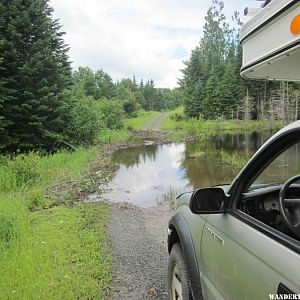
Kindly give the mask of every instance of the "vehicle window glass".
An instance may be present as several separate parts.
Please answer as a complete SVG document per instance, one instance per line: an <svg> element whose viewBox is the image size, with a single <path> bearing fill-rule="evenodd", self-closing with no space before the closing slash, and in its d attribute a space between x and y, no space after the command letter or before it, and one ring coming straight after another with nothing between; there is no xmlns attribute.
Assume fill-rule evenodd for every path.
<svg viewBox="0 0 300 300"><path fill-rule="evenodd" d="M270 164L258 177L252 184L249 189L250 190L256 189L262 185L270 185L278 183L284 183L288 179L292 177L300 174L300 141L298 143L292 146L285 151Z"/></svg>

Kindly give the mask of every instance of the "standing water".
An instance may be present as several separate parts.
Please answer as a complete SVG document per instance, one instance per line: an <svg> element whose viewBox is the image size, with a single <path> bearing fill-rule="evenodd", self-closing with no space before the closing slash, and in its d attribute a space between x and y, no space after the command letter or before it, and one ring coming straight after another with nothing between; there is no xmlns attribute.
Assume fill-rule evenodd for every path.
<svg viewBox="0 0 300 300"><path fill-rule="evenodd" d="M221 152L229 155L236 154L245 161L251 156L270 135L270 133L245 133L241 134L221 134L216 136L204 138L202 141L190 143L177 143L161 145L147 145L117 150L113 156L113 161L118 167L116 172L108 187L109 191L101 196L105 199L116 202L128 202L143 208L154 206L164 201L168 194L179 194L183 192L192 190L198 187L202 187L220 184L230 183L241 169L241 165L234 165L228 161L224 163L220 158Z"/></svg>

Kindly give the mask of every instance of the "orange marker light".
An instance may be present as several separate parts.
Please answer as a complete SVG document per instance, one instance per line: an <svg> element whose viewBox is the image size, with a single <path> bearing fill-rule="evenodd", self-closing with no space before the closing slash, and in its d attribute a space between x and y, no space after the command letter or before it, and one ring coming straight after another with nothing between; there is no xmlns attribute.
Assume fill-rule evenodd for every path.
<svg viewBox="0 0 300 300"><path fill-rule="evenodd" d="M291 24L290 29L293 34L300 34L300 14L296 16L293 20Z"/></svg>

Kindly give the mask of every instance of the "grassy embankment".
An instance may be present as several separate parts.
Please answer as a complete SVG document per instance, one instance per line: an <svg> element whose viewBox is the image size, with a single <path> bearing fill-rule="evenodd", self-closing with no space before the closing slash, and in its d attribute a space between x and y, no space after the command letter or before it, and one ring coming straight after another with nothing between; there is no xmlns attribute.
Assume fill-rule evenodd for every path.
<svg viewBox="0 0 300 300"><path fill-rule="evenodd" d="M282 121L275 121L271 122L268 120L251 120L247 121L237 120L205 120L187 119L183 118L183 106L169 112L168 118L164 122L161 129L170 131L170 139L174 141L181 140L185 138L200 138L204 134L215 134L222 131L240 132L245 131L256 131L260 132L266 130L276 130L282 128L283 124Z"/></svg>
<svg viewBox="0 0 300 300"><path fill-rule="evenodd" d="M95 147L90 149L79 149L71 153L64 151L55 154L42 157L35 153L20 155L14 158L0 157L0 278L0 299L102 299L109 288L111 279L110 270L111 263L105 233L105 226L108 215L108 209L103 205L97 205L78 203L70 191L51 198L46 196L47 187L74 180L87 170L89 163L95 158L96 152Z"/></svg>

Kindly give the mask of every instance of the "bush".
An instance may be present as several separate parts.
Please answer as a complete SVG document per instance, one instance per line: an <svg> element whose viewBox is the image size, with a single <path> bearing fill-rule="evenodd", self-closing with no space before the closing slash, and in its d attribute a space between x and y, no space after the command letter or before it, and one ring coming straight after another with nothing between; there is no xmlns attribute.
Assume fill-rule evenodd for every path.
<svg viewBox="0 0 300 300"><path fill-rule="evenodd" d="M171 114L170 118L171 120L175 120L177 122L184 120L185 117L184 116L182 113L175 112L174 114Z"/></svg>
<svg viewBox="0 0 300 300"><path fill-rule="evenodd" d="M104 116L99 106L95 100L91 97L82 96L83 97L75 101L71 113L71 120L69 126L67 130L67 135L70 142L79 145L87 145L94 144L99 133L100 129L104 127Z"/></svg>
<svg viewBox="0 0 300 300"><path fill-rule="evenodd" d="M125 101L123 104L123 109L126 115L130 117L134 117L137 116L137 106L135 102L131 101Z"/></svg>
<svg viewBox="0 0 300 300"><path fill-rule="evenodd" d="M115 130L120 129L123 127L123 123L124 113L122 104L118 101L117 100L113 100L101 99L101 100L97 102L98 106L103 114L103 119L105 124L108 129Z"/></svg>
<svg viewBox="0 0 300 300"><path fill-rule="evenodd" d="M27 205L27 207L31 210L37 209L41 209L50 204L49 198L48 200L47 200L44 195L44 190L40 188L34 188L29 191L26 197Z"/></svg>

